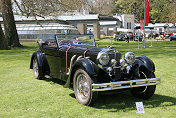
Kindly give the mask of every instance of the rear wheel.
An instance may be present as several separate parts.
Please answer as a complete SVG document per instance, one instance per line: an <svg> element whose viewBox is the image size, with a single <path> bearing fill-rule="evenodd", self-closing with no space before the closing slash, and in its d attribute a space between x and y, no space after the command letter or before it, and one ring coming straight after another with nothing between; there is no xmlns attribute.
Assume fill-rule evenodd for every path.
<svg viewBox="0 0 176 118"><path fill-rule="evenodd" d="M40 80L43 79L44 75L43 77L43 74L41 74L41 71L39 67L38 62L36 58L34 58L33 61L33 74L35 78Z"/></svg>
<svg viewBox="0 0 176 118"><path fill-rule="evenodd" d="M147 99L151 98L153 95L155 91L156 87L156 85L151 85L153 86L148 86L140 87L132 88L131 92L133 96L137 98L144 99L144 100ZM140 71L140 79L155 78L155 74L151 72Z"/></svg>
<svg viewBox="0 0 176 118"><path fill-rule="evenodd" d="M93 82L89 75L82 69L78 69L75 73L73 81L74 92L77 100L78 102L84 105L90 105L96 100L97 96L97 92L93 92L92 89L92 84Z"/></svg>

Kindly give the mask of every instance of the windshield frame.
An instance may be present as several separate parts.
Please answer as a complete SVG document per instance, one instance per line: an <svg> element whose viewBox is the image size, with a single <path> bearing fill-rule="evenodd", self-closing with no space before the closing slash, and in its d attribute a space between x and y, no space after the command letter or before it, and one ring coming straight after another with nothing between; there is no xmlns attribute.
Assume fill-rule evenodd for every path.
<svg viewBox="0 0 176 118"><path fill-rule="evenodd" d="M85 35L63 35L65 34L61 35L57 34L59 35L55 35L55 39L57 43L58 47L59 48L63 46L61 45L59 45L59 41L60 43L59 39L62 39L59 37L67 37L65 36L74 37L87 37L85 36L89 37L91 37L93 38L89 40L92 40L92 45L88 44L82 44L85 45L96 46L95 41L94 35L90 34L92 35L87 34ZM64 41L64 38L63 39ZM78 43L78 45L79 45L79 44ZM80 43L80 45L81 45L81 44Z"/></svg>

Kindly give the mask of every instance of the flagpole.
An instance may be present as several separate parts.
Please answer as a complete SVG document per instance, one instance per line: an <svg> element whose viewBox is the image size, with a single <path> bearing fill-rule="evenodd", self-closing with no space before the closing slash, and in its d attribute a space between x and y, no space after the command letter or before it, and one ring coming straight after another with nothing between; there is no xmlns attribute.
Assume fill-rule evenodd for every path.
<svg viewBox="0 0 176 118"><path fill-rule="evenodd" d="M145 0L144 1L144 37L143 44L143 48L147 47L145 45Z"/></svg>

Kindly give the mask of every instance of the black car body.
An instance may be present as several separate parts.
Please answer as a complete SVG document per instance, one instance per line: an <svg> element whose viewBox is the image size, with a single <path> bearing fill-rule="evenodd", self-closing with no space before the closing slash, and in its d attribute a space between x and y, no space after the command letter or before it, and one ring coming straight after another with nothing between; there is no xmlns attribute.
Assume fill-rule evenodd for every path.
<svg viewBox="0 0 176 118"><path fill-rule="evenodd" d="M99 91L120 90L129 89L133 96L144 99L150 98L155 92L156 84L160 83L160 78L156 78L154 73L155 69L154 63L150 59L145 56L139 56L135 57L133 52L127 52L124 57L124 59L121 58L121 53L115 49L111 48L104 48L96 47L93 35L56 35L56 40L39 40L39 50L33 53L31 60L30 68L33 69L34 77L38 79L42 79L46 75L52 76L51 77L60 79L66 82L65 87L73 87L76 98L78 102L85 105L89 105L93 103L96 99Z"/></svg>
<svg viewBox="0 0 176 118"><path fill-rule="evenodd" d="M175 41L176 39L176 35L171 35L170 37L170 41Z"/></svg>

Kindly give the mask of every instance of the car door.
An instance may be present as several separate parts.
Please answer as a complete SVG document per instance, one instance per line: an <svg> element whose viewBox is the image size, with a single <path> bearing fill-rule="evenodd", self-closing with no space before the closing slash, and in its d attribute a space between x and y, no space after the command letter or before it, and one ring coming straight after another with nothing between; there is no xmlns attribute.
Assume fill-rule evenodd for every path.
<svg viewBox="0 0 176 118"><path fill-rule="evenodd" d="M50 76L51 76L55 78L60 78L61 63L61 55L58 48L56 44L56 42L55 42L50 43L49 41L48 45L44 46L43 49L42 49L46 56L50 69Z"/></svg>

